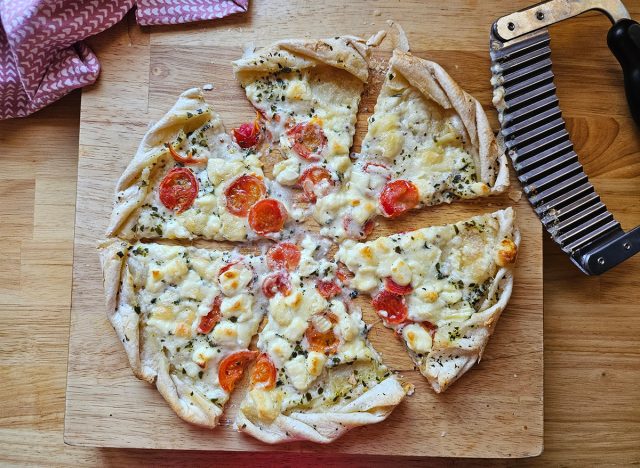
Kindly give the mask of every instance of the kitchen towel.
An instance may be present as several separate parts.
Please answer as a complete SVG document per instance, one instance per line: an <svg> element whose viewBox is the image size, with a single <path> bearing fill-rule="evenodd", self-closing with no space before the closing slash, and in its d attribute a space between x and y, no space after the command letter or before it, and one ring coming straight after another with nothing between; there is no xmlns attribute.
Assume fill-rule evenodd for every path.
<svg viewBox="0 0 640 468"><path fill-rule="evenodd" d="M146 0L22 0L0 0L0 119L26 116L57 100L72 90L95 82L101 69L96 56L81 40L98 33L116 24L137 3L136 18L140 25L174 24L219 18L248 9L248 0Z"/></svg>

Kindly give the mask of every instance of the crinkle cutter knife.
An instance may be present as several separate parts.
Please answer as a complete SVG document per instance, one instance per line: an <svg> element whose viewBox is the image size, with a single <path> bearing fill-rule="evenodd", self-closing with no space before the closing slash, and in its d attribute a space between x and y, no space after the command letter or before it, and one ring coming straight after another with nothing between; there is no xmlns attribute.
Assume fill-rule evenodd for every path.
<svg viewBox="0 0 640 468"><path fill-rule="evenodd" d="M551 68L549 25L591 10L599 10L614 23L607 36L608 45L622 67L627 98L635 122L640 126L640 24L630 19L628 12L620 0L550 0L500 18L493 24L490 42L494 92L494 103L499 111L501 134L525 193L552 238L582 271L590 275L601 274L640 251L640 226L625 232L597 195L575 153L559 106Z"/></svg>

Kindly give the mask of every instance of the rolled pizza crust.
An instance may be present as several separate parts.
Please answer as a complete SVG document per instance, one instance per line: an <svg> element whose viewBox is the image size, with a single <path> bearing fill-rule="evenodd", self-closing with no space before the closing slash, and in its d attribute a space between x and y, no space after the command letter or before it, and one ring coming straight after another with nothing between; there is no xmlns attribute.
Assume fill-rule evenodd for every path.
<svg viewBox="0 0 640 468"><path fill-rule="evenodd" d="M134 157L125 170L116 185L116 199L106 234L108 237L117 236L127 239L132 238L131 226L135 223L135 219L130 219L132 214L143 204L151 188L149 181L152 175L154 165L170 154L164 144L175 139L181 130L188 132L201 126L209 121L213 131L220 134L224 134L224 127L220 118L204 100L202 90L198 88L192 88L182 93L170 111L148 130L138 148Z"/></svg>
<svg viewBox="0 0 640 468"><path fill-rule="evenodd" d="M241 432L245 432L262 441L271 444L303 440L326 444L332 442L349 430L356 427L380 422L387 418L404 397L407 392L395 377L391 376L381 382L345 406L332 408L324 412L294 412L288 415L280 414L272 422L252 421L240 410L237 416L235 426Z"/></svg>
<svg viewBox="0 0 640 468"><path fill-rule="evenodd" d="M342 36L340 37L318 40L286 40L280 41L265 49L249 54L233 63L234 71L237 75L243 72L262 72L275 73L286 67L294 69L302 69L314 67L320 62L347 71L365 83L368 78L368 47L365 40L352 36Z"/></svg>
<svg viewBox="0 0 640 468"><path fill-rule="evenodd" d="M477 149L472 154L478 173L479 180L487 184L492 194L503 192L509 186L509 173L506 155L499 145L490 126L485 111L475 98L464 91L448 74L441 66L434 62L422 59L400 50L395 50L390 61L390 68L394 70L406 78L409 83L417 89L427 98L435 102L446 110L453 109L459 116L472 148Z"/></svg>
<svg viewBox="0 0 640 468"><path fill-rule="evenodd" d="M172 376L169 371L169 364L161 349L149 349L143 350L139 315L135 311L130 302L135 293L128 283L126 263L128 251L131 246L128 242L111 239L99 245L99 250L103 272L107 314L109 320L125 349L131 369L138 378L156 386L159 392L179 417L188 422L203 427L212 428L216 426L219 418L222 413L222 409L196 394L191 396L191 389L176 376Z"/></svg>
<svg viewBox="0 0 640 468"><path fill-rule="evenodd" d="M491 298L498 292L499 297L495 304L489 306L487 298L481 306L480 311L474 314L467 320L459 325L459 333L463 337L450 346L433 348L420 367L420 371L426 378L436 392L440 393L444 391L475 364L480 361L485 348L500 316L506 307L511 295L513 286L513 278L512 265L499 269L486 297ZM499 238L509 237L513 232L513 240L518 248L520 244L520 232L514 228L514 211L510 207L496 213L499 223Z"/></svg>

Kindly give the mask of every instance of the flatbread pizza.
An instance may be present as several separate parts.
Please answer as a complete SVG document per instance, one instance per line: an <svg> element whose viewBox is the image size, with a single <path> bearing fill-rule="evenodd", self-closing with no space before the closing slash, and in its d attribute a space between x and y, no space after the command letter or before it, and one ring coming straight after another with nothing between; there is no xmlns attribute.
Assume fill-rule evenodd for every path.
<svg viewBox="0 0 640 468"><path fill-rule="evenodd" d="M260 257L236 253L148 243L130 244L126 241L110 240L103 244L100 251L103 269L108 317L126 351L131 368L137 377L155 385L174 411L183 419L194 424L211 428L216 426L219 416L244 368L257 354L248 348L267 307L256 293L257 276L261 267Z"/></svg>
<svg viewBox="0 0 640 468"><path fill-rule="evenodd" d="M511 294L513 283L513 269L521 236L514 225L514 211L509 208L493 213L474 217L454 224L425 228L361 243L347 240L341 246L335 258L356 274L351 283L355 289L372 295L372 305L387 327L392 328L404 342L411 358L436 392L441 393L481 359L483 351Z"/></svg>
<svg viewBox="0 0 640 468"><path fill-rule="evenodd" d="M346 237L365 238L373 228L373 219L377 215L393 218L420 207L485 196L502 192L509 184L507 158L497 143L481 104L466 92L436 63L415 57L409 53L396 50L393 55L362 145L361 153L356 156L356 162L345 176L341 188L318 201L313 215L323 228L322 234L338 239Z"/></svg>
<svg viewBox="0 0 640 468"><path fill-rule="evenodd" d="M326 252L309 236L301 242L302 249L291 243L279 243L266 254L271 273L263 279L262 290L269 299L267 322L259 334L258 347L260 355L251 375L251 387L240 407L236 424L239 430L269 443L305 440L327 444L354 427L383 421L403 399L407 390L382 362L380 357L366 340L367 328L362 320L360 311L352 305L345 283L346 277L336 264L323 259Z"/></svg>
<svg viewBox="0 0 640 468"><path fill-rule="evenodd" d="M349 152L352 145L360 96L368 77L367 55L369 49L363 40L349 36L318 40L287 40L278 42L264 49L249 53L234 63L234 71L248 98L263 118L269 139L282 155L282 159L276 162L274 168L274 178L281 185L302 190L302 200L313 203L341 185L343 176L350 166Z"/></svg>
<svg viewBox="0 0 640 468"><path fill-rule="evenodd" d="M276 185L264 177L258 147L262 130L258 121L235 129L232 136L226 133L220 116L205 102L202 91L197 87L184 92L170 111L146 133L135 156L118 182L115 204L107 234L129 240L148 239L186 239L199 238L236 241L252 240L263 237L278 238L288 222L296 215Z"/></svg>

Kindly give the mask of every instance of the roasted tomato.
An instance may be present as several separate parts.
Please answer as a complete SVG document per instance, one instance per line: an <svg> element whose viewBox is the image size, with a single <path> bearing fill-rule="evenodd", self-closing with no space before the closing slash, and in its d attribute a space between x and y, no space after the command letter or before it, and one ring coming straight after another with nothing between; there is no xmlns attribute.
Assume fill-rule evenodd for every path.
<svg viewBox="0 0 640 468"><path fill-rule="evenodd" d="M284 296L287 296L291 294L291 285L288 274L284 271L280 270L265 277L262 284L262 291L267 298L273 298L278 292Z"/></svg>
<svg viewBox="0 0 640 468"><path fill-rule="evenodd" d="M328 311L312 316L308 327L305 332L305 336L310 350L326 354L333 354L337 351L340 341L333 331L333 327L338 321L337 317ZM317 324L322 324L324 329L318 329Z"/></svg>
<svg viewBox="0 0 640 468"><path fill-rule="evenodd" d="M207 334L211 332L215 326L221 319L221 310L222 296L218 295L214 300L211 310L207 315L202 317L199 324L198 328L198 332L203 334Z"/></svg>
<svg viewBox="0 0 640 468"><path fill-rule="evenodd" d="M269 390L275 387L276 379L276 368L275 366L266 353L262 353L258 358L251 374L250 382L252 389L257 387Z"/></svg>
<svg viewBox="0 0 640 468"><path fill-rule="evenodd" d="M316 283L316 288L320 294L322 296L326 299L330 299L337 296L341 293L341 288L335 281L329 280L318 280Z"/></svg>
<svg viewBox="0 0 640 468"><path fill-rule="evenodd" d="M417 187L410 181L399 179L387 183L382 190L379 199L383 214L387 217L394 218L418 205L419 201L419 192Z"/></svg>
<svg viewBox="0 0 640 468"><path fill-rule="evenodd" d="M224 358L220 363L218 374L220 385L225 392L232 392L238 380L241 378L248 363L254 360L258 354L257 351L242 350L234 353Z"/></svg>
<svg viewBox="0 0 640 468"><path fill-rule="evenodd" d="M171 155L175 161L184 164L195 164L204 162L206 160L203 158L194 158L192 152L190 152L185 156L181 155L175 150L171 144L168 144L167 146Z"/></svg>
<svg viewBox="0 0 640 468"><path fill-rule="evenodd" d="M380 317L388 324L400 324L407 320L408 310L404 297L401 295L390 292L386 290L382 290L373 297L372 304Z"/></svg>
<svg viewBox="0 0 640 468"><path fill-rule="evenodd" d="M240 125L240 127L232 129L233 136L237 144L244 149L250 148L256 146L260 142L262 135L260 123L257 118L251 123L244 123Z"/></svg>
<svg viewBox="0 0 640 468"><path fill-rule="evenodd" d="M287 216L287 211L283 204L274 199L263 199L254 204L249 211L248 219L250 227L258 234L261 235L278 232L283 229Z"/></svg>
<svg viewBox="0 0 640 468"><path fill-rule="evenodd" d="M335 184L328 170L319 166L312 166L305 170L301 175L299 179L299 184L303 191L306 200L312 203L316 202L318 196L325 196Z"/></svg>
<svg viewBox="0 0 640 468"><path fill-rule="evenodd" d="M270 248L267 253L266 258L268 268L272 270L284 269L288 271L294 271L300 263L301 255L299 248L294 244L286 242L282 242Z"/></svg>
<svg viewBox="0 0 640 468"><path fill-rule="evenodd" d="M414 290L410 284L405 286L400 285L394 281L391 277L386 277L384 285L386 290L392 293L400 295L405 295L410 293Z"/></svg>
<svg viewBox="0 0 640 468"><path fill-rule="evenodd" d="M292 149L302 158L309 161L318 161L323 150L327 143L327 139L320 125L313 121L297 124L286 131L292 143Z"/></svg>
<svg viewBox="0 0 640 468"><path fill-rule="evenodd" d="M236 216L243 217L247 216L251 207L261 199L265 197L267 190L263 181L255 175L242 175L233 181L225 190L226 206L229 212Z"/></svg>
<svg viewBox="0 0 640 468"><path fill-rule="evenodd" d="M183 167L173 167L166 175L160 183L159 188L159 198L165 207L178 213L182 213L192 205L198 194L198 183L196 178L191 170Z"/></svg>
<svg viewBox="0 0 640 468"><path fill-rule="evenodd" d="M352 217L348 215L343 218L343 227L347 236L354 239L366 239L373 231L375 227L375 221L372 219L367 220L362 226L352 218Z"/></svg>

